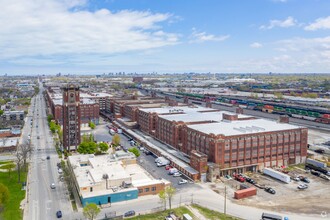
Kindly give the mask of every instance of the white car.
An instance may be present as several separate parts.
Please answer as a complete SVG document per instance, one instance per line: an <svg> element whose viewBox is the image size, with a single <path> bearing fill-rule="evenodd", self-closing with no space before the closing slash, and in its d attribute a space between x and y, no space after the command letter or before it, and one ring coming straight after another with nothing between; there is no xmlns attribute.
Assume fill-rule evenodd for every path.
<svg viewBox="0 0 330 220"><path fill-rule="evenodd" d="M188 183L188 181L184 179L181 179L178 184L179 184L179 185Z"/></svg>
<svg viewBox="0 0 330 220"><path fill-rule="evenodd" d="M61 174L63 173L63 170L62 169L58 169L58 173Z"/></svg>
<svg viewBox="0 0 330 220"><path fill-rule="evenodd" d="M173 174L173 177L178 177L182 176L182 174L178 172L177 172Z"/></svg>
<svg viewBox="0 0 330 220"><path fill-rule="evenodd" d="M301 189L307 189L308 187L308 185L306 184L301 184L296 188Z"/></svg>
<svg viewBox="0 0 330 220"><path fill-rule="evenodd" d="M56 188L55 183L53 183L50 185L51 189L55 189Z"/></svg>

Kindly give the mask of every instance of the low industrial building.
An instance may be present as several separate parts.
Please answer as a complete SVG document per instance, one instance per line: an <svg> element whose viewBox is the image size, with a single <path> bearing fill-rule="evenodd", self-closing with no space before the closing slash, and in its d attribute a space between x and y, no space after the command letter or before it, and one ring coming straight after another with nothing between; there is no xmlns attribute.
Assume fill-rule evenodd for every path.
<svg viewBox="0 0 330 220"><path fill-rule="evenodd" d="M68 159L69 168L73 174L74 178L75 187L80 197L82 205L84 206L88 203L94 203L100 205L111 205L111 203L129 200L136 199L140 196L149 195L156 195L167 186L171 183L163 179L155 179L145 170L137 164L135 155L130 152L118 151L114 154L100 155L99 156L89 155L83 155L69 156Z"/></svg>

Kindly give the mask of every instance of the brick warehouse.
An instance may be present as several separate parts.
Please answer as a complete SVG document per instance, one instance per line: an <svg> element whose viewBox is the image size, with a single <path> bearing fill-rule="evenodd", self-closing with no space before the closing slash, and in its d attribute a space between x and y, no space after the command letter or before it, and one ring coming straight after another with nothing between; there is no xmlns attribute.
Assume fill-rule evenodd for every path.
<svg viewBox="0 0 330 220"><path fill-rule="evenodd" d="M215 175L223 175L228 173L236 172L255 171L264 167L285 165L304 162L307 154L307 136L308 132L307 128L295 126L288 124L286 118L281 116L281 120L278 122L262 119L257 119L252 116L243 115L239 108L236 113L225 112L208 108L186 106L178 107L167 107L158 108L139 108L137 120L140 130L177 149L190 156L192 164L192 152L198 152L194 154L206 155L209 167L215 168Z"/></svg>
<svg viewBox="0 0 330 220"><path fill-rule="evenodd" d="M55 121L60 124L63 125L63 97L59 90L53 87L48 87L46 93L46 98L49 108L50 113L53 115ZM80 97L81 119L81 124L83 124L83 126L87 126L87 125L90 121L96 123L94 124L99 124L99 119L100 107L99 103L94 100L89 99Z"/></svg>
<svg viewBox="0 0 330 220"><path fill-rule="evenodd" d="M238 172L255 171L264 167L279 166L304 162L307 155L307 137L308 133L307 128L299 127L279 122L275 122L263 119L256 119L247 121L231 120L227 120L215 123L192 125L185 125L183 129L183 140L182 151L188 153L194 149L208 155L208 161L219 165L221 171L220 175L229 174L233 172Z"/></svg>

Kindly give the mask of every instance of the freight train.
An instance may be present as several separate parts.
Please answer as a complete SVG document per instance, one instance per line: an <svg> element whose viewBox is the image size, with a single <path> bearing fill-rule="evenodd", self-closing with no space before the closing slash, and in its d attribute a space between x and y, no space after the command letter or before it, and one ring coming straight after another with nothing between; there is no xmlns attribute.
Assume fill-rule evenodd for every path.
<svg viewBox="0 0 330 220"><path fill-rule="evenodd" d="M278 102L273 102L270 104L266 101L249 99L226 97L216 97L215 95L203 94L195 94L178 92L174 95L179 98L188 97L189 99L197 101L210 102L221 105L228 106L232 106L244 108L261 111L268 113L275 114L287 115L291 117L296 118L327 124L330 124L330 112L328 111L310 107L311 108L302 107L291 105L285 104Z"/></svg>

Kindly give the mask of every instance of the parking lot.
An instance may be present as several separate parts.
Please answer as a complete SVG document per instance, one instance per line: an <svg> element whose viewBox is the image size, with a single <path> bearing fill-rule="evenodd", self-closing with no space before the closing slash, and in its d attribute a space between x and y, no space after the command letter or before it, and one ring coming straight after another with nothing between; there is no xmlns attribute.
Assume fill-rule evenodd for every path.
<svg viewBox="0 0 330 220"><path fill-rule="evenodd" d="M296 168L289 172L290 176L293 173L307 177L311 182L305 184L309 185L307 189L299 190L297 187L305 182L292 180L289 184L282 182L260 173L246 174L250 177L258 183L258 184L273 188L276 192L276 194L272 194L267 192L263 189L256 187L249 183L245 182L246 185L257 188L257 195L240 200L235 200L233 197L235 191L239 189L241 183L233 179L229 180L225 178L221 178L227 187L227 198L240 204L276 211L291 212L311 214L318 214L324 211L329 213L330 209L329 203L330 199L330 181L321 178L306 172L300 168ZM217 192L224 195L224 184L210 184L210 187Z"/></svg>
<svg viewBox="0 0 330 220"><path fill-rule="evenodd" d="M155 160L157 157L153 155L147 155L144 153L140 151L141 155L138 159L138 163L145 169L155 178L162 178L167 180L171 182L174 187L181 190L184 189L189 189L194 188L199 189L197 188L201 187L193 183L188 180L188 183L186 184L179 185L178 182L182 179L187 179L186 177L182 175L181 177L174 177L173 175L169 175L168 173L169 171L165 169L165 166L159 167L156 166Z"/></svg>

